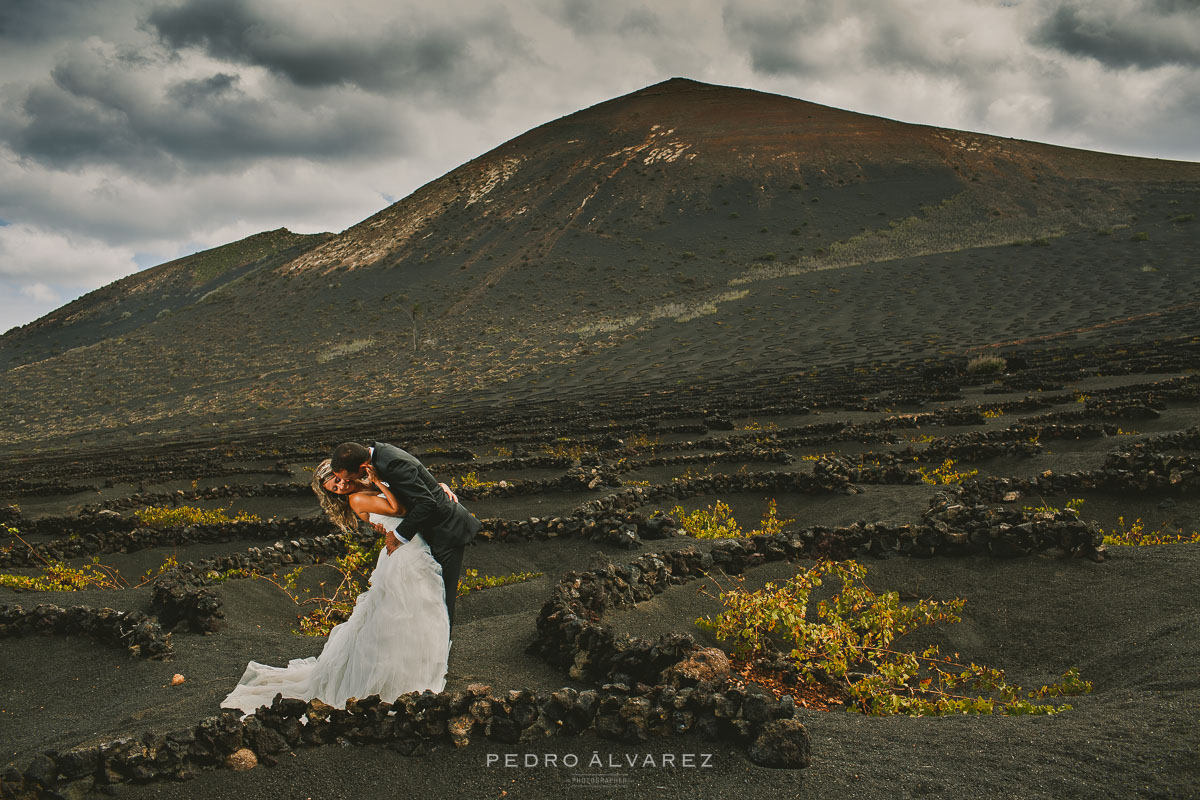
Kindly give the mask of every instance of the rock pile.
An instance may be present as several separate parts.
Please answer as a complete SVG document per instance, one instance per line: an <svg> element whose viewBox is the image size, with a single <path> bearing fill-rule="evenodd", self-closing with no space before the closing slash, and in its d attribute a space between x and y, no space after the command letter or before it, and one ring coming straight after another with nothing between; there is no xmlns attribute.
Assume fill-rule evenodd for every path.
<svg viewBox="0 0 1200 800"><path fill-rule="evenodd" d="M634 744L657 738L692 735L709 740L733 740L748 745L752 761L770 767L801 768L809 766L810 741L807 731L797 719L790 696L780 700L759 689L658 686L639 694L622 685L608 685L593 691L565 688L547 694L524 689L495 692L487 685L473 684L462 690L405 694L388 703L377 695L348 701L344 710L320 702L277 698L244 719L230 710L190 728L163 734L155 733L62 752L49 751L37 757L23 772L12 767L0 777L0 792L4 797L31 798L130 783L187 779L208 768L252 769L258 764L275 765L278 755L303 746L366 743L384 744L405 755L417 755L441 745L465 746L476 736L507 744L536 742L547 737L572 736L591 730L603 738Z"/></svg>
<svg viewBox="0 0 1200 800"><path fill-rule="evenodd" d="M131 656L164 660L172 654L172 648L169 636L157 620L139 612L125 612L112 609L81 606L62 607L51 604L40 604L31 609L26 609L20 605L0 605L0 638L33 635L82 635L107 645L126 648Z"/></svg>
<svg viewBox="0 0 1200 800"><path fill-rule="evenodd" d="M207 633L216 631L223 625L224 615L222 608L223 602L211 589L190 582L179 574L167 573L155 579L152 585L152 611L158 618L163 628L172 631L182 626L195 633Z"/></svg>

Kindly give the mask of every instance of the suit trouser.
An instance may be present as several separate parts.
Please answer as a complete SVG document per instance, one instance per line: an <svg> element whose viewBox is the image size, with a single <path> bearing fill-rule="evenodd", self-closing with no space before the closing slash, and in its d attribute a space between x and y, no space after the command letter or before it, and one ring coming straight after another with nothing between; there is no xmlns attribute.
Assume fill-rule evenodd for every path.
<svg viewBox="0 0 1200 800"><path fill-rule="evenodd" d="M460 581L465 545L459 545L452 547L431 547L431 554L441 567L444 587L444 594L450 625L453 626L455 602Z"/></svg>

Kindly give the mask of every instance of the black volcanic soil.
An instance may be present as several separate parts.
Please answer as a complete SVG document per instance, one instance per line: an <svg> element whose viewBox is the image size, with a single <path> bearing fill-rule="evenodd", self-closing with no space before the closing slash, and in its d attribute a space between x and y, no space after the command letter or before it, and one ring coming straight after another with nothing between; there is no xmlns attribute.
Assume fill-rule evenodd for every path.
<svg viewBox="0 0 1200 800"><path fill-rule="evenodd" d="M967 599L963 622L920 634L967 659L1004 669L1012 682L1034 689L1075 666L1096 688L1054 717L871 718L840 711L800 711L812 738L812 766L804 771L774 770L754 765L741 746L687 735L628 745L589 734L508 746L477 737L465 748L437 744L428 755L407 757L376 745L303 747L249 773L209 768L188 782L115 786L115 797L358 797L376 794L483 797L958 797L1188 797L1200 794L1200 679L1194 666L1200 662L1200 544L1109 548L1105 562L1035 555L1000 559L979 555L865 560L873 587L930 597ZM138 499L172 492L172 501L289 517L314 516L316 502L301 490L283 497L253 496L268 485L307 482L303 465L315 463L335 440L375 434L420 451L436 447L469 450L479 458L430 457L443 480L473 471L486 480L543 481L565 475L566 467L517 468L510 460L578 447L610 465L627 458L633 467L622 479L661 485L683 475L776 471L811 473L818 452L853 456L913 454L950 436L1039 424L1043 415L1080 425L1101 420L1106 408L1154 407L1154 418L1113 420L1121 434L1076 439L1042 436L1042 451L1030 457L1000 456L958 465L987 475L1021 477L1101 470L1109 453L1200 424L1194 384L1183 372L1142 372L1151 358L1189 362L1192 352L1184 344L1100 360L1094 353L1030 351L1042 363L989 380L954 373L939 388L892 373L830 376L829 394L800 409L798 395L727 389L659 403L651 396L598 398L592 406L525 406L487 419L312 432L280 431L276 437L91 453L75 463L29 457L0 474L6 501L20 504L31 543L68 539L75 523L103 502L127 515ZM278 589L263 581L236 579L217 585L227 625L211 635L174 632L171 661L130 658L120 649L72 636L0 638L0 746L9 764L23 770L39 752L188 727L213 714L250 659L276 664L320 652L322 641L294 634L296 607ZM466 566L484 573L543 572L532 581L468 594L459 600L448 690L483 681L497 689L587 687L526 651L540 607L564 572L631 560L640 553L709 543L678 537L627 550L585 539L477 541L467 552ZM857 495L775 495L791 528L919 521L942 486L863 482ZM1188 532L1200 526L1200 505L1194 491L1085 491L1043 498L1056 506L1082 496L1083 516L1110 530L1121 516ZM635 637L688 631L703 644L718 644L692 622L718 610L711 580L678 585L633 607L609 611L603 623ZM561 515L616 488L554 489L467 503L482 518L523 519ZM172 554L186 562L264 545L231 532L227 540L102 554L101 561L134 578ZM602 789L581 784L583 770L543 765L546 752L590 759L594 751L607 763L652 754L712 753L710 768L604 768ZM0 588L0 604L79 604L147 611L149 589L21 594ZM679 502L688 510L725 500L745 527L754 526L771 496L760 492L691 495ZM1032 398L1042 405L948 426L932 415L910 428L897 414L982 410ZM717 460L717 454L756 442L792 453L791 464ZM855 441L800 428L839 421L895 435L892 441ZM229 497L190 502L189 470L207 475L194 488L230 486ZM796 567L774 562L748 571L750 585L786 578ZM538 766L507 768L488 764L489 754L539 758ZM692 463L636 466L652 457L698 456ZM66 481L93 487L80 492L53 487ZM268 469L278 462L292 467L291 476ZM655 502L639 510L669 509L671 502ZM188 680L170 687L174 672Z"/></svg>

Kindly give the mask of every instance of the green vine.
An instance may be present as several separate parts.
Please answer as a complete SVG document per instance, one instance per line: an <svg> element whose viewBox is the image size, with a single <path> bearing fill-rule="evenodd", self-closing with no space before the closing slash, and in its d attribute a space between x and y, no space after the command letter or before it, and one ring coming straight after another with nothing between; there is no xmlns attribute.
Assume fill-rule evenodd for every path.
<svg viewBox="0 0 1200 800"><path fill-rule="evenodd" d="M477 569L467 569L458 589L456 597L461 597L473 591L513 584L541 577L544 573L538 572L518 572L505 575L480 575Z"/></svg>
<svg viewBox="0 0 1200 800"><path fill-rule="evenodd" d="M940 466L932 468L919 467L917 471L924 483L932 485L941 485L960 484L965 480L978 474L978 470L974 469L963 471L956 471L954 459L945 459Z"/></svg>
<svg viewBox="0 0 1200 800"><path fill-rule="evenodd" d="M771 499L757 529L749 532L744 531L734 517L731 507L720 500L713 506L687 513L682 506L677 505L670 510L670 515L680 520L680 525L687 534L701 539L740 538L755 535L772 535L781 533L785 526L794 522L794 519L780 519L775 501Z"/></svg>
<svg viewBox="0 0 1200 800"><path fill-rule="evenodd" d="M1200 543L1200 531L1194 531L1189 534L1179 533L1170 533L1159 530L1146 531L1146 526L1141 517L1127 524L1124 516L1119 516L1118 521L1118 527L1111 531L1104 532L1103 545L1147 546L1169 544L1177 544Z"/></svg>
<svg viewBox="0 0 1200 800"><path fill-rule="evenodd" d="M45 559L38 554L36 549L21 537L17 528L5 526L5 532L29 548L42 563L41 572L35 575L0 573L0 586L18 591L78 591L91 588L118 590L129 588L131 584L114 568L100 563L99 556L94 556L90 562L78 567L73 567L62 561ZM161 565L144 573L141 580L134 588L147 584L154 578L179 566L176 556L171 555L166 557Z"/></svg>
<svg viewBox="0 0 1200 800"><path fill-rule="evenodd" d="M147 507L134 512L135 518L141 526L161 528L186 525L209 524L224 524L234 522L261 522L259 517L244 511L238 513L232 518L226 514L226 509L205 509L188 506L181 506L172 508L160 507Z"/></svg>
<svg viewBox="0 0 1200 800"><path fill-rule="evenodd" d="M719 593L726 610L715 617L699 617L695 624L724 640L732 640L738 656L753 657L774 649L774 639L781 639L791 647L790 656L805 683L816 684L824 678L834 681L849 699L848 709L871 715L906 714L916 716L968 713L1051 714L1071 708L1036 701L1091 691L1091 684L1080 679L1076 669L1069 670L1060 682L1029 693L1007 682L1002 670L961 661L959 655L945 656L935 644L915 653L895 647L896 639L920 627L940 622L958 622L966 601L960 598L944 601L922 600L910 605L901 604L898 592L877 594L865 584L866 568L855 562L821 561L780 585L770 583L754 593L739 587ZM809 613L810 594L827 576L841 583L831 600L817 602L814 616Z"/></svg>

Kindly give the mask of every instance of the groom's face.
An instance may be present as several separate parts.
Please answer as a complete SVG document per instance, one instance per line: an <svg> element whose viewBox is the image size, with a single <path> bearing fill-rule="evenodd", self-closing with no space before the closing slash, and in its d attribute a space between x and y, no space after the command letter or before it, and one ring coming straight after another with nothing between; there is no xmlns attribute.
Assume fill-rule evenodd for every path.
<svg viewBox="0 0 1200 800"><path fill-rule="evenodd" d="M354 470L350 469L335 471L333 474L340 478L343 482L352 481L356 481L361 478L362 478L365 473L365 463Z"/></svg>

